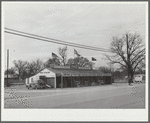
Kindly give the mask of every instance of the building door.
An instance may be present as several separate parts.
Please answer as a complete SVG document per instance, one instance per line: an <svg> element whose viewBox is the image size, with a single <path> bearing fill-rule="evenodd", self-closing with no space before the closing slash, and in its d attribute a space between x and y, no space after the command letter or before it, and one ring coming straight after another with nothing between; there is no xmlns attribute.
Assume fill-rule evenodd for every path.
<svg viewBox="0 0 150 123"><path fill-rule="evenodd" d="M61 76L57 76L59 77L56 77L56 88L61 88Z"/></svg>
<svg viewBox="0 0 150 123"><path fill-rule="evenodd" d="M105 84L111 84L111 76L105 76Z"/></svg>
<svg viewBox="0 0 150 123"><path fill-rule="evenodd" d="M29 84L29 78L27 78L27 84Z"/></svg>
<svg viewBox="0 0 150 123"><path fill-rule="evenodd" d="M56 79L52 78L47 78L47 83L50 87L51 85L51 88L54 88L55 84L54 83L55 81L54 80Z"/></svg>
<svg viewBox="0 0 150 123"><path fill-rule="evenodd" d="M46 78L46 76L40 76L39 78L45 82L46 83L47 83Z"/></svg>
<svg viewBox="0 0 150 123"><path fill-rule="evenodd" d="M71 87L71 77L68 77L67 80L67 87Z"/></svg>

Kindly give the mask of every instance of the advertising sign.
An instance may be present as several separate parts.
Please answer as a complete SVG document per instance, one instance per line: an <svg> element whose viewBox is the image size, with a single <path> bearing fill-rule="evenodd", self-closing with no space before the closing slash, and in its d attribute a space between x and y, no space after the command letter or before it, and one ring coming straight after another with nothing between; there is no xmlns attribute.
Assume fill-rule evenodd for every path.
<svg viewBox="0 0 150 123"><path fill-rule="evenodd" d="M71 63L70 68L73 68L78 69L78 65L76 64L72 64Z"/></svg>
<svg viewBox="0 0 150 123"><path fill-rule="evenodd" d="M67 73L63 73L63 76L71 76L71 74Z"/></svg>
<svg viewBox="0 0 150 123"><path fill-rule="evenodd" d="M77 69L88 69L88 70L92 68L88 67L80 67Z"/></svg>
<svg viewBox="0 0 150 123"><path fill-rule="evenodd" d="M53 68L57 68L68 69L71 67L69 66L57 66L55 64Z"/></svg>

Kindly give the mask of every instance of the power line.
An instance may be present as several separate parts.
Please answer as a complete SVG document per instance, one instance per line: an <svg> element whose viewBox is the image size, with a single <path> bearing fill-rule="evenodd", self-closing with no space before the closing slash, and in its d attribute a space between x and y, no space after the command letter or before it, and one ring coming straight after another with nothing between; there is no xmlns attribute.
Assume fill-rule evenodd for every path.
<svg viewBox="0 0 150 123"><path fill-rule="evenodd" d="M21 33L29 35L38 37L52 40L61 42L66 43L72 44L75 45L83 46L93 48L100 49L108 51L108 49L101 48L89 46L80 44L72 43L60 40L46 37L37 35L24 32L12 29L8 28L4 28L7 30L8 30Z"/></svg>
<svg viewBox="0 0 150 123"><path fill-rule="evenodd" d="M101 49L97 49L88 47L78 46L73 45L68 43L69 44L67 44L60 42L55 42L57 41L43 39L36 37L26 35L13 32L7 31L3 31L6 33L7 33L20 36L29 38L38 40L48 42L59 44L70 46L75 47L86 49L98 51L109 52L111 51L106 51Z"/></svg>
<svg viewBox="0 0 150 123"><path fill-rule="evenodd" d="M99 49L95 49L87 47L80 46L76 46L69 44L67 44L59 42L52 41L50 40L42 39L35 37L30 36L17 33L6 31L5 32L7 33L20 36L26 37L39 40L43 41L50 42L58 44L66 45L69 46L76 47L80 48L93 50L106 52L110 52L111 51L106 51Z"/></svg>
<svg viewBox="0 0 150 123"><path fill-rule="evenodd" d="M72 43L60 40L55 39L42 36L37 35L24 32L12 29L8 28L4 28L7 30L14 31L14 32L23 33L24 34L33 36L47 39L53 40L59 42L57 41L64 43L69 43L70 44L79 46L92 48L96 49L100 49L106 51L110 51L107 49L101 48L89 46L75 43Z"/></svg>

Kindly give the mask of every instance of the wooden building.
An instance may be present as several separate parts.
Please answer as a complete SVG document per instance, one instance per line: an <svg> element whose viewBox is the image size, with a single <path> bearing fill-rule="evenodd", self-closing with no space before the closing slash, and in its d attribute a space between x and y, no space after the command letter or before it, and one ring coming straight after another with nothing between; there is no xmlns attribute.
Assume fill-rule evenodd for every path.
<svg viewBox="0 0 150 123"><path fill-rule="evenodd" d="M36 75L32 76L31 77L26 79L26 84L28 84L34 82L34 80L43 79L45 83L53 88L59 88L74 87L85 86L89 86L94 85L93 82L96 85L100 84L100 82L103 82L103 84L111 84L111 74L109 73L105 73L105 74L95 70L88 68L81 67L77 68L73 68L69 66L53 66L53 68L46 68L42 70L38 73Z"/></svg>

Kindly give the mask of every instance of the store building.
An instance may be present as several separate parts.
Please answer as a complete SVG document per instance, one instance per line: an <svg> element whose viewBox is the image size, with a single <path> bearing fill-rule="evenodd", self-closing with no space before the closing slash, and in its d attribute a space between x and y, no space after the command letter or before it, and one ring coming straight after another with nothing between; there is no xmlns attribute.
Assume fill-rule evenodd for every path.
<svg viewBox="0 0 150 123"><path fill-rule="evenodd" d="M76 68L68 66L53 66L53 68L46 68L42 70L38 73L36 75L32 76L31 77L26 79L26 84L32 83L35 80L41 79L44 80L45 83L53 88L62 88L71 87L86 86L90 86L93 84L91 83L99 84L100 82L104 82L104 84L111 84L111 74L109 73L105 73L105 74L89 68L82 67Z"/></svg>

